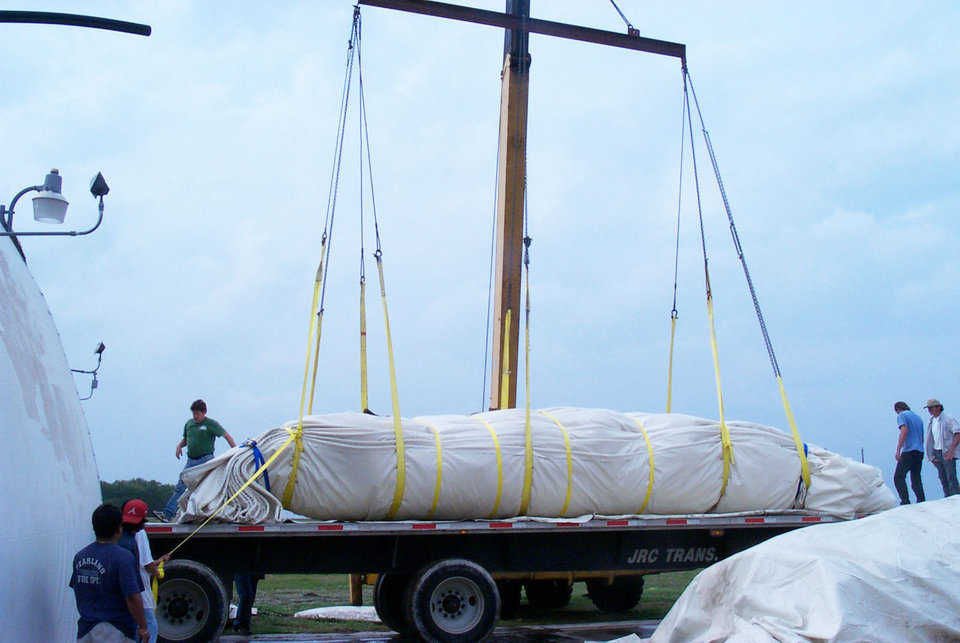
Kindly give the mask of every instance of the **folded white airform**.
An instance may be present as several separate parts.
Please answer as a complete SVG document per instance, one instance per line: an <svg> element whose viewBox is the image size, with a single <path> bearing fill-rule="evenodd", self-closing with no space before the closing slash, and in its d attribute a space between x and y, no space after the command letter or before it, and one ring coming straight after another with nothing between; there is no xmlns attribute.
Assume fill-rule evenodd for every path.
<svg viewBox="0 0 960 643"><path fill-rule="evenodd" d="M466 416L450 415L403 418L400 441L392 418L352 413L307 416L303 421L302 445L287 510L319 520L438 520L600 516L648 514L666 515L802 509L846 517L877 512L897 505L892 492L883 484L879 470L811 445L804 445L811 475L809 490L802 483L800 457L793 438L780 430L748 422L727 422L732 445L726 486L720 422L678 414L620 413L604 409L554 408L531 412L528 451L525 409L513 409ZM252 449L239 446L202 465L182 472L190 491L181 498L179 521L203 520L218 510L257 470ZM268 468L270 491L261 475L216 515L218 520L242 523L279 521L294 461L295 445L291 443ZM256 437L256 443L267 460L287 442L299 423L295 420Z"/></svg>

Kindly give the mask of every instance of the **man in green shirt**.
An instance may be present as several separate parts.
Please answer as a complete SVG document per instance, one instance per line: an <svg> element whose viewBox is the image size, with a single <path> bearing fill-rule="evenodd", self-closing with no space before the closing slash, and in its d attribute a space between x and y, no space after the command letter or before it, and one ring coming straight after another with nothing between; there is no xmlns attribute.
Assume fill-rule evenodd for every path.
<svg viewBox="0 0 960 643"><path fill-rule="evenodd" d="M190 408L194 418L185 422L182 440L177 444L175 454L178 460L181 459L183 447L187 446L187 459L184 469L199 465L213 458L214 444L217 437L223 437L232 448L236 446L235 439L215 420L206 416L207 406L201 398L192 403ZM186 490L186 486L181 479L177 484L173 493L162 511L155 514L158 518L169 521L176 515L179 499Z"/></svg>

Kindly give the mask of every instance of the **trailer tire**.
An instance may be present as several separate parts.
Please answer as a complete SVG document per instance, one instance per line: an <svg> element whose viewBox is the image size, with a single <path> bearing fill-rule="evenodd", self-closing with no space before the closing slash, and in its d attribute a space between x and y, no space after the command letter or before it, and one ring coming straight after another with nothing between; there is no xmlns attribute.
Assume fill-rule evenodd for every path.
<svg viewBox="0 0 960 643"><path fill-rule="evenodd" d="M206 566L190 560L172 560L164 565L164 578L159 582L156 612L160 641L168 643L177 642L202 642L216 640L222 632L227 618L229 605L225 588L216 573Z"/></svg>
<svg viewBox="0 0 960 643"><path fill-rule="evenodd" d="M633 609L639 602L642 595L644 583L643 576L617 576L610 583L605 579L590 579L586 581L589 597L599 611L604 612L621 612Z"/></svg>
<svg viewBox="0 0 960 643"><path fill-rule="evenodd" d="M408 634L412 633L412 627L405 616L404 603L406 591L412 577L408 574L384 573L379 576L374 588L374 604L377 615L385 626L401 634Z"/></svg>
<svg viewBox="0 0 960 643"><path fill-rule="evenodd" d="M528 602L532 607L540 609L549 609L562 608L569 604L572 593L572 583L565 579L550 579L546 580L530 580L523 582Z"/></svg>
<svg viewBox="0 0 960 643"><path fill-rule="evenodd" d="M493 630L500 608L500 599L495 581L485 569L471 561L463 559L447 559L427 565L416 574L407 589L405 604L409 620L421 637L426 641L449 643L469 642L482 640Z"/></svg>
<svg viewBox="0 0 960 643"><path fill-rule="evenodd" d="M500 599L500 619L509 620L516 618L519 612L521 601L522 582L518 580L498 580L496 583Z"/></svg>

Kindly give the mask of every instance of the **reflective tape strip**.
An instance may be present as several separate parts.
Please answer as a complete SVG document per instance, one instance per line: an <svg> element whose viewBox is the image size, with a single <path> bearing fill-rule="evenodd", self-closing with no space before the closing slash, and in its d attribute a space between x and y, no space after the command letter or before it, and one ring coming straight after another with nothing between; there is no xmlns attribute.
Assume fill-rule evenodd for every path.
<svg viewBox="0 0 960 643"><path fill-rule="evenodd" d="M562 433L564 441L566 457L567 477L567 483L564 503L558 515L564 516L568 509L571 497L572 487L572 461L571 446L567 429L561 424L557 418L543 410L539 410L540 413L550 418L560 429Z"/></svg>
<svg viewBox="0 0 960 643"><path fill-rule="evenodd" d="M497 471L497 488L495 501L493 509L487 517L487 519L493 518L498 512L501 499L503 482L502 459L501 450L498 437L494 428L485 420L478 417L478 421L485 425L489 432L493 441L496 455Z"/></svg>

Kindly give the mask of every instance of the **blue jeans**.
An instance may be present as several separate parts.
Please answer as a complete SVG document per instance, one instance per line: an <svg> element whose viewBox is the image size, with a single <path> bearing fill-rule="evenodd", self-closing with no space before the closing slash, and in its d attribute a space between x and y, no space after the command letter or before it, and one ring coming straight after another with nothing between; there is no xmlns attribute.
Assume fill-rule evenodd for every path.
<svg viewBox="0 0 960 643"><path fill-rule="evenodd" d="M240 628L249 629L252 609L255 600L258 582L264 577L263 574L235 574L234 581L236 586L238 601L236 618L234 621L234 628Z"/></svg>
<svg viewBox="0 0 960 643"><path fill-rule="evenodd" d="M158 635L158 622L156 618L155 609L151 608L144 608L144 612L148 630L150 634L149 643L157 643Z"/></svg>
<svg viewBox="0 0 960 643"><path fill-rule="evenodd" d="M178 502L180 498L187 488L180 477L170 498L167 502L162 511L168 520L173 518L176 515ZM197 458L187 458L184 470L205 463L213 458L213 453Z"/></svg>
<svg viewBox="0 0 960 643"><path fill-rule="evenodd" d="M933 449L933 462L938 472L938 476L944 493L944 497L948 497L960 493L960 486L958 482L955 459L944 459L942 450Z"/></svg>

